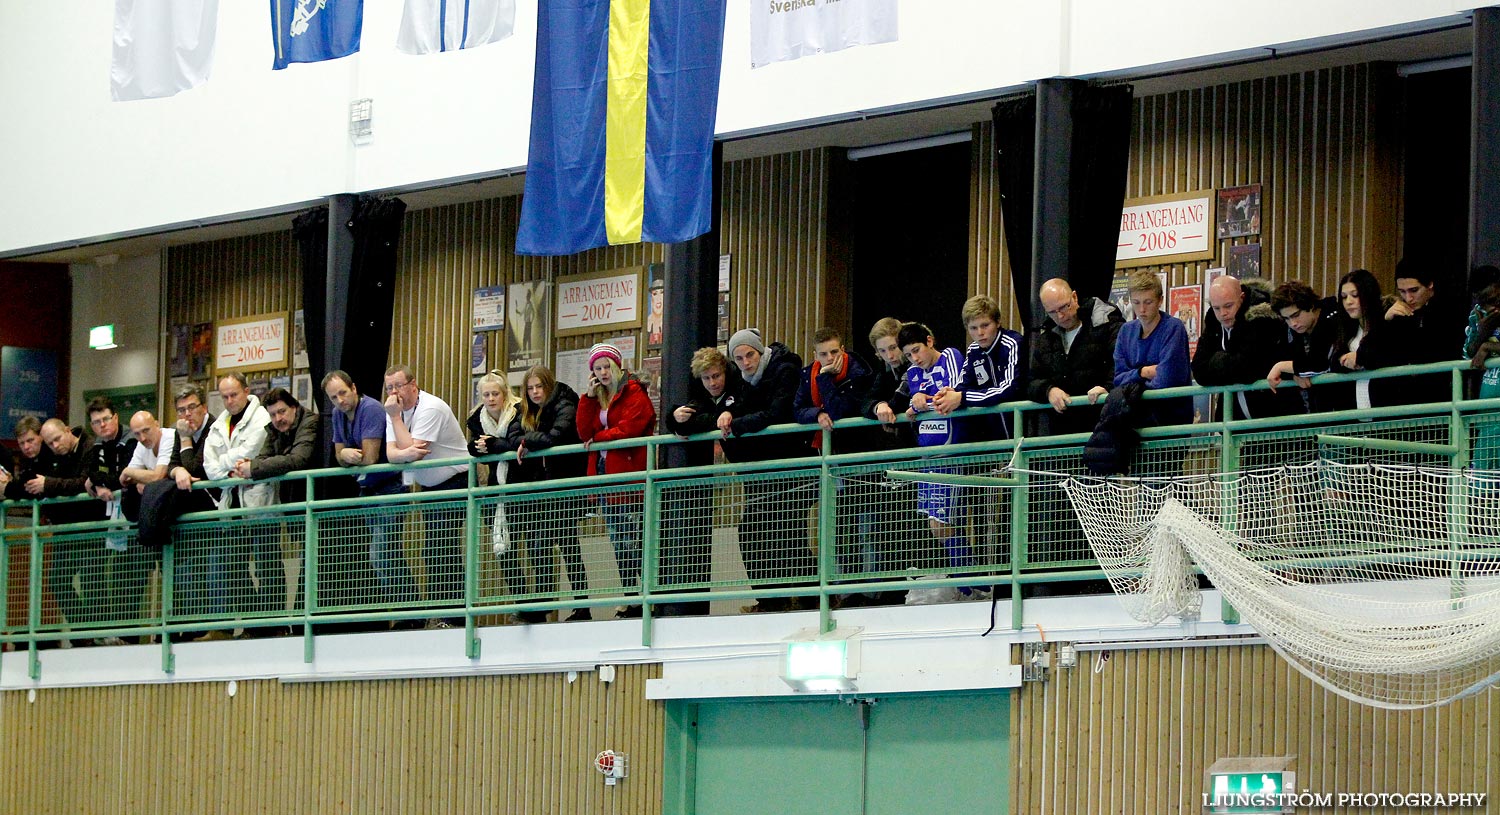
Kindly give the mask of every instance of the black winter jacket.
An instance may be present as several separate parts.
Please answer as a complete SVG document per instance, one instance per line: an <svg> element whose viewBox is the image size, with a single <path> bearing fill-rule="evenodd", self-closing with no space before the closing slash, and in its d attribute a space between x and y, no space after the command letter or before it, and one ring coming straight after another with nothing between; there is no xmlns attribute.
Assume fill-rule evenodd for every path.
<svg viewBox="0 0 1500 815"><path fill-rule="evenodd" d="M734 418L730 429L734 437L762 430L773 425L793 422L793 409L802 363L801 358L780 342L769 345L766 352L769 357L763 376L757 384L744 383L737 404L729 408ZM735 462L758 461L802 457L812 452L808 445L808 433L792 433L746 439L730 438L722 442L726 457Z"/></svg>
<svg viewBox="0 0 1500 815"><path fill-rule="evenodd" d="M1035 402L1048 403L1050 389L1057 387L1074 397L1084 395L1094 387L1113 388L1115 340L1124 322L1118 309L1109 303L1094 297L1080 299L1079 314L1083 323L1070 348L1064 352L1064 333L1054 320L1047 318L1028 340L1030 348L1028 398ZM1063 414L1044 412L1047 432L1051 435L1090 431L1099 417L1099 407L1072 406Z"/></svg>
<svg viewBox="0 0 1500 815"><path fill-rule="evenodd" d="M542 405L536 429L525 430L520 413L511 423L506 434L507 449L515 450L524 442L527 451L539 451L558 446L575 445L581 443L576 428L576 414L579 396L568 384L558 381L548 401ZM510 464L507 479L508 483L522 483L584 476L586 465L585 453L528 457Z"/></svg>
<svg viewBox="0 0 1500 815"><path fill-rule="evenodd" d="M1227 334L1210 306L1203 315L1203 331L1192 360L1193 377L1198 384L1208 386L1255 383L1264 379L1275 364L1288 358L1287 335L1283 322L1269 305L1270 296L1265 283L1256 278L1243 281L1245 297L1234 320L1234 326ZM1248 406L1251 417L1260 418L1303 412L1300 397L1288 390L1275 392L1259 391L1244 393L1243 407L1237 395L1226 395L1224 401L1232 407L1231 416L1245 418L1244 407Z"/></svg>

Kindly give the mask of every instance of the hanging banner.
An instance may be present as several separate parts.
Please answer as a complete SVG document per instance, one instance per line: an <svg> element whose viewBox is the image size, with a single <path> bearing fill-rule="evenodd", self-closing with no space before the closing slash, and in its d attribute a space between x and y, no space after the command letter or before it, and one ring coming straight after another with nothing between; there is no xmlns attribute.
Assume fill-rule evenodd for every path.
<svg viewBox="0 0 1500 815"><path fill-rule="evenodd" d="M337 59L359 51L363 18L363 0L270 0L274 53L273 69L280 70L294 63L306 63Z"/></svg>
<svg viewBox="0 0 1500 815"><path fill-rule="evenodd" d="M751 68L759 68L774 62L790 60L818 53L840 51L853 46L893 42L898 39L897 0L752 0L751 37Z"/></svg>
<svg viewBox="0 0 1500 815"><path fill-rule="evenodd" d="M1216 246L1214 236L1215 191L1206 190L1125 200L1122 211L1117 249L1116 268L1165 264L1214 258Z"/></svg>

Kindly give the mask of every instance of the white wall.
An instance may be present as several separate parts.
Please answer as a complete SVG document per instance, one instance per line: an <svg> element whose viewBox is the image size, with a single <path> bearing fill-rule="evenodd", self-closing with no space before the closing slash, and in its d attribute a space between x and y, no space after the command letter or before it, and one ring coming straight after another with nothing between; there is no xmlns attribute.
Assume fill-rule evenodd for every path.
<svg viewBox="0 0 1500 815"><path fill-rule="evenodd" d="M161 345L159 318L161 312L160 267L162 260L159 252L139 257L123 258L113 265L76 264L69 266L73 290L70 383L68 410L71 424L85 424L83 391L154 384L158 378L158 362ZM89 348L88 333L92 325L115 324L118 349L94 350Z"/></svg>
<svg viewBox="0 0 1500 815"><path fill-rule="evenodd" d="M107 90L113 4L96 0L0 3L0 191L0 253L308 202L336 192L358 192L525 167L537 0L520 0L516 32L509 40L473 51L420 57L401 55L392 47L402 7L398 0L366 0L362 53L342 60L273 71L268 19L264 2L221 2L213 77L204 86L169 99L112 104ZM1249 6L1182 0L1135 4L1095 0L900 0L901 41L750 69L749 17L752 0L729 0L718 132L730 134L1022 85L1052 75L1086 76L1295 42L1334 41L1355 32L1462 22L1459 0L1268 0ZM374 142L357 148L346 137L349 101L374 98Z"/></svg>

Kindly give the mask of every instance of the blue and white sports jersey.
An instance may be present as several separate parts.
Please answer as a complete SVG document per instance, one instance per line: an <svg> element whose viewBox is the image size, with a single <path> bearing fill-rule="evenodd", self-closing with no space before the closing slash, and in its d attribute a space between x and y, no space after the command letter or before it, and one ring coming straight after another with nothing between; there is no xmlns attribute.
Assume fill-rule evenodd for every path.
<svg viewBox="0 0 1500 815"><path fill-rule="evenodd" d="M963 358L958 350L950 347L942 351L937 362L928 371L914 365L909 367L906 373L907 390L913 395L921 393L933 398L943 387L962 389ZM917 438L919 446L932 446L960 441L958 434L959 425L956 418L940 416L930 408L917 415Z"/></svg>

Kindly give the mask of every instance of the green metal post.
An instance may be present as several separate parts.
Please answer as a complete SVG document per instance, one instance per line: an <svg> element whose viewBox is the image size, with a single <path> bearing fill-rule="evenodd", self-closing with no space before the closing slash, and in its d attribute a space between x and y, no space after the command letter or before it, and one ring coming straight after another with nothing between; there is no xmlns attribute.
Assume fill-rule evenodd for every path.
<svg viewBox="0 0 1500 815"><path fill-rule="evenodd" d="M657 480L657 458L660 448L653 442L647 445L645 472L645 483L643 495L642 554L640 581L638 588L642 605L642 647L650 647L653 639L654 610L651 600L659 575L660 529L660 484Z"/></svg>
<svg viewBox="0 0 1500 815"><path fill-rule="evenodd" d="M1222 402L1223 417L1221 423L1221 450L1220 473L1234 473L1239 468L1239 455L1238 442L1230 429L1229 420L1231 413L1231 398L1224 398ZM1223 512L1224 528L1230 532L1236 528L1238 492L1236 481L1230 479L1225 485ZM1221 596L1221 618L1225 624L1237 624L1240 620L1237 610Z"/></svg>
<svg viewBox="0 0 1500 815"><path fill-rule="evenodd" d="M1022 471L1014 473L1018 484L1012 495L1010 536L1011 540L1010 574L1012 619L1011 628L1017 631L1023 626L1023 609L1021 568L1028 558L1029 474L1025 472L1029 455L1018 443L1014 460L1016 469Z"/></svg>
<svg viewBox="0 0 1500 815"><path fill-rule="evenodd" d="M823 632L832 631L836 624L831 615L831 605L828 591L830 578L834 568L837 529L836 520L836 486L829 460L832 450L832 431L824 431L821 436L820 449L818 535L819 630Z"/></svg>
<svg viewBox="0 0 1500 815"><path fill-rule="evenodd" d="M305 595L303 619L304 663L311 663L315 657L314 627L311 614L317 609L319 585L318 576L320 567L318 554L316 522L312 504L314 497L314 479L310 474L306 479L304 515L304 543Z"/></svg>
<svg viewBox="0 0 1500 815"><path fill-rule="evenodd" d="M1467 481L1464 477L1450 480L1449 498L1450 506L1450 598L1457 601L1464 595L1465 589L1460 560L1457 556L1461 537L1468 534ZM1462 396L1462 369L1454 369L1451 373L1451 391L1452 407L1450 413L1449 442L1454 449L1451 467L1460 471L1466 469L1470 461L1470 442L1467 423L1459 407Z"/></svg>
<svg viewBox="0 0 1500 815"><path fill-rule="evenodd" d="M43 555L40 537L40 505L34 501L32 508L32 522L30 538L29 584L28 591L28 675L33 680L40 679L41 667L36 636L41 623L42 598L41 593L43 574Z"/></svg>
<svg viewBox="0 0 1500 815"><path fill-rule="evenodd" d="M11 544L9 537L0 532L0 586L10 587L9 577L9 551ZM0 629L8 628L8 599L9 593L8 589L0 592ZM3 662L3 649L0 649L0 662ZM3 519L0 519L0 528L4 525Z"/></svg>
<svg viewBox="0 0 1500 815"><path fill-rule="evenodd" d="M477 620L471 609L477 604L479 563L479 530L483 523L474 491L478 488L479 464L470 461L467 474L468 486L465 497L465 517L463 567L464 571L464 587L463 598L464 606L465 652L468 659L479 659L481 646L477 631Z"/></svg>
<svg viewBox="0 0 1500 815"><path fill-rule="evenodd" d="M173 596L175 592L175 545L169 542L162 550L162 571L161 594L162 626L161 635L162 655L161 659L162 671L167 674L175 673L175 656L172 645L171 636L166 627L170 622L173 611Z"/></svg>

